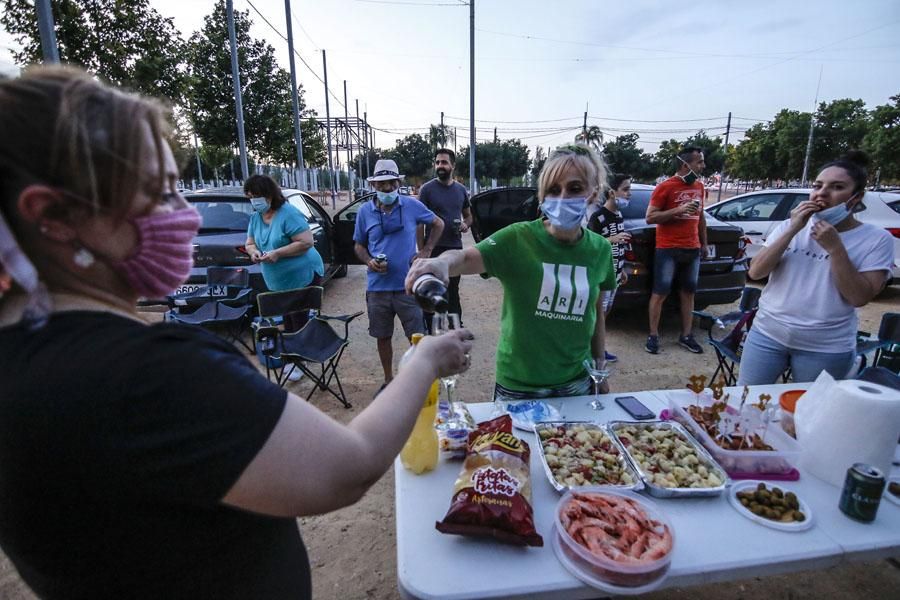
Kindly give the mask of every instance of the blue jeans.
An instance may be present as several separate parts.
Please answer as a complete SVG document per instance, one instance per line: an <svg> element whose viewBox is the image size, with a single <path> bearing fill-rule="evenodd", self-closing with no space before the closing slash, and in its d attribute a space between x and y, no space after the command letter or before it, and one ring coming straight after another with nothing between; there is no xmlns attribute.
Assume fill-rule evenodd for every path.
<svg viewBox="0 0 900 600"><path fill-rule="evenodd" d="M769 384L775 383L780 375L790 366L792 370L792 379L796 382L813 382L823 370L836 379L845 379L854 362L856 354L854 350L837 353L817 352L792 349L785 346L760 333L757 329L751 329L744 343L738 380L738 386Z"/></svg>
<svg viewBox="0 0 900 600"><path fill-rule="evenodd" d="M654 254L654 272L652 293L662 296L668 296L671 290L673 282L677 274L680 290L692 294L696 292L699 274L700 260L700 249L692 249L668 248L661 249L657 248Z"/></svg>

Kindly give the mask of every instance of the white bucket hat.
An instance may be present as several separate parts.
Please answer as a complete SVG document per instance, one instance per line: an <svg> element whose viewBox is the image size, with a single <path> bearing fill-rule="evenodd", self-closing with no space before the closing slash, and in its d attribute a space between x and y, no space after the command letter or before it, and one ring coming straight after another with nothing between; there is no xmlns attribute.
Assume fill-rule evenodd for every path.
<svg viewBox="0 0 900 600"><path fill-rule="evenodd" d="M403 179L405 176L399 173L397 165L395 161L388 159L381 159L376 162L373 176L367 178L368 182L395 180Z"/></svg>

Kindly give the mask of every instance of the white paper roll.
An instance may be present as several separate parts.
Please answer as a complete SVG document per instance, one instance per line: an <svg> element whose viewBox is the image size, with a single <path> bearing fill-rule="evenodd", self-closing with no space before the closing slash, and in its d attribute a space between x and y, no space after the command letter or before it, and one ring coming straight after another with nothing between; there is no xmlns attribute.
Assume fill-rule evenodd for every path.
<svg viewBox="0 0 900 600"><path fill-rule="evenodd" d="M900 434L900 392L880 385L858 380L836 381L824 370L806 393L798 399L794 415L797 439L801 446L800 465L810 473L836 486L843 486L847 469L854 463L861 462L877 467L887 476L891 469L891 462L895 452Z"/></svg>

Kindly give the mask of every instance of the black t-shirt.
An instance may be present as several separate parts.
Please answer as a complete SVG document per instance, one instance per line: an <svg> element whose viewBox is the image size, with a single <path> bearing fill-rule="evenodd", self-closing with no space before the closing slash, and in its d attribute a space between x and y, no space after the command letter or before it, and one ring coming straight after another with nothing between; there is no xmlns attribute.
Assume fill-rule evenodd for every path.
<svg viewBox="0 0 900 600"><path fill-rule="evenodd" d="M624 220L621 213L611 211L605 206L601 206L591 217L588 223L588 228L593 231L607 238L625 231ZM622 272L624 265L624 257L627 244L621 243L612 243L612 254L615 265L617 275Z"/></svg>
<svg viewBox="0 0 900 600"><path fill-rule="evenodd" d="M436 178L422 185L417 199L444 221L444 228L436 246L446 248L462 248L461 234L454 224L454 219L462 220L462 210L471 208L466 188L455 180L449 185L444 184ZM426 224L426 240L431 228Z"/></svg>
<svg viewBox="0 0 900 600"><path fill-rule="evenodd" d="M269 437L285 406L286 392L265 379L235 348L201 329L167 324L148 326L121 317L93 312L55 314L43 328L28 332L22 325L0 329L0 544L31 588L45 598L311 598L309 563L295 519L269 517L232 508L220 502Z"/></svg>

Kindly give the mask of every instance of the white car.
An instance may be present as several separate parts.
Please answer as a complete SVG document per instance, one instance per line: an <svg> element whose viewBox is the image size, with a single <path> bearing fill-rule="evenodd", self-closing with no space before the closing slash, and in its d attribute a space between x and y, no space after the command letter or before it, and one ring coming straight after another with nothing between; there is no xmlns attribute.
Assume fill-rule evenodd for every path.
<svg viewBox="0 0 900 600"><path fill-rule="evenodd" d="M747 254L752 258L759 250L771 231L782 221L788 218L790 211L802 201L808 199L812 190L808 188L795 188L791 189L768 189L744 194L709 206L705 211L719 220L742 228L750 243L746 246ZM884 228L890 232L894 239L895 258L892 275L894 284L900 284L900 194L884 192L866 192L863 200L864 210L854 215L858 220Z"/></svg>

